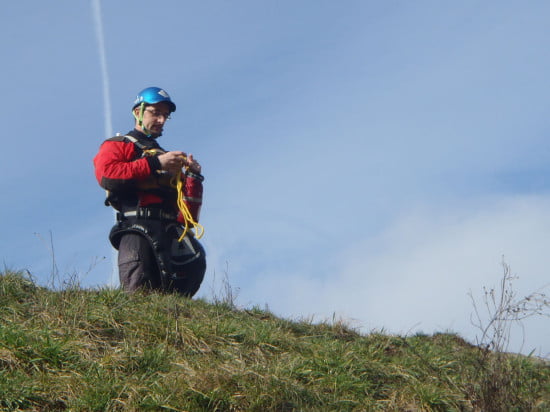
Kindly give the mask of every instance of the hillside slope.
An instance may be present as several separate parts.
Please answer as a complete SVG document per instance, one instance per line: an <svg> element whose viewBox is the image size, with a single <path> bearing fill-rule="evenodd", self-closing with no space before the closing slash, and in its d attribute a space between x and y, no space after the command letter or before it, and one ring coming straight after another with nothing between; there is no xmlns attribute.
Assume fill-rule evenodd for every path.
<svg viewBox="0 0 550 412"><path fill-rule="evenodd" d="M310 322L283 320L261 309L238 310L229 302L210 303L171 295L129 295L113 289L87 290L72 286L55 292L38 286L25 274L6 271L0 274L0 406L3 410L32 410L111 411L122 410L213 411L275 411L466 410L550 410L550 368L548 363L529 358L487 352L452 334L403 337L374 333L363 336L341 323L314 324Z"/></svg>

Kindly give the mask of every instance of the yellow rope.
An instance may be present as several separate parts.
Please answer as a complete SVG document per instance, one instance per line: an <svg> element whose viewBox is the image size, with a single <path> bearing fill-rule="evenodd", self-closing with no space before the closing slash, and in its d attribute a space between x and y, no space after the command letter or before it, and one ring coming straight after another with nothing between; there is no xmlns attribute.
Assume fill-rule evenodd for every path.
<svg viewBox="0 0 550 412"><path fill-rule="evenodd" d="M171 184L176 187L177 191L177 205L184 219L184 230L178 241L182 242L189 229L189 226L192 225L194 230L195 237L199 239L203 236L204 232L204 228L202 225L195 221L188 208L184 200L183 191L183 181L181 178L181 170L171 179Z"/></svg>
<svg viewBox="0 0 550 412"><path fill-rule="evenodd" d="M149 149L143 150L143 155L146 156L153 156L164 153L165 152L158 150L160 149L153 148L151 149Z"/></svg>
<svg viewBox="0 0 550 412"><path fill-rule="evenodd" d="M177 190L177 206L183 217L184 221L184 230L178 241L182 242L192 224L195 236L199 240L204 235L204 228L202 225L195 221L184 200L183 189L183 181L181 177L181 170L170 180L170 184ZM157 155L160 151L154 148L142 151L147 156Z"/></svg>

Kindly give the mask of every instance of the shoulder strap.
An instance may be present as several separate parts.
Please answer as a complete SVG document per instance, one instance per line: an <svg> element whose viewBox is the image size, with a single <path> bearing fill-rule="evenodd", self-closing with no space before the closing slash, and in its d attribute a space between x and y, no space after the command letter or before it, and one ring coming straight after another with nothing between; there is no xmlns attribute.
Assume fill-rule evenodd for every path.
<svg viewBox="0 0 550 412"><path fill-rule="evenodd" d="M133 143L138 150L137 157L148 156L167 152L160 147L157 143L153 141L149 142L144 142L133 136L129 135L124 135L118 134L106 140L110 141L125 142Z"/></svg>
<svg viewBox="0 0 550 412"><path fill-rule="evenodd" d="M144 143L138 139L130 135L124 135L118 134L106 140L109 141L116 141L121 142L125 141L130 142L134 144L139 148L143 150L159 147L157 143L155 142L151 142L151 144L148 144Z"/></svg>
<svg viewBox="0 0 550 412"><path fill-rule="evenodd" d="M126 135L122 137L124 138L135 144L136 146L142 150L145 150L149 148L137 139L134 137L130 135Z"/></svg>

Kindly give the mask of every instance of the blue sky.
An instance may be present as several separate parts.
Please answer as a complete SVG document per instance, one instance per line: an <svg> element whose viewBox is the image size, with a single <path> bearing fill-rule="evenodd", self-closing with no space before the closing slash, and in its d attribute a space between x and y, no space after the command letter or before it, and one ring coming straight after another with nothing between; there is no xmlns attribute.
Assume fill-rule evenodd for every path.
<svg viewBox="0 0 550 412"><path fill-rule="evenodd" d="M101 2L102 50L93 1L11 2L4 6L2 85L5 98L0 102L6 151L0 164L2 190L0 255L6 268L27 269L43 284L51 281L54 260L61 276L77 275L87 287L113 284L113 253L106 238L114 216L103 204L104 195L93 177L92 159L109 129L124 133L132 127L131 104L139 90L152 85L165 88L179 107L160 142L166 148L191 152L202 163L205 176L205 202L201 216L206 232L203 242L209 256L207 277L198 296L209 298L219 290L226 272L242 306L266 306L280 316L320 320L340 318L365 331L382 329L391 333L455 331L473 342L479 333L471 323L470 290L480 302L483 288L495 286L501 278L503 258L517 276L514 285L519 296L541 289L549 294L550 175L549 144L550 3L543 1L520 2L506 1L312 1L135 1ZM550 352L547 316L524 321L525 337L515 328L510 349L547 356ZM107 62L108 84L102 74L101 57ZM104 90L108 91L109 108L105 105Z"/></svg>

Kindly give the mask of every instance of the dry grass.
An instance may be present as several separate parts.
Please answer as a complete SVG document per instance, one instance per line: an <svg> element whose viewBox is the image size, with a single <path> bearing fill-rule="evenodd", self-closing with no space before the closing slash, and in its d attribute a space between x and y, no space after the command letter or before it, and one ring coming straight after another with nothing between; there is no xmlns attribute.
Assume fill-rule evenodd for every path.
<svg viewBox="0 0 550 412"><path fill-rule="evenodd" d="M4 410L29 410L114 411L118 410L217 411L357 411L384 410L407 411L440 410L477 410L484 392L478 366L483 352L453 334L401 337L375 333L361 335L341 322L317 324L284 320L257 308L238 310L228 302L211 303L169 295L129 295L113 289L85 290L75 287L55 291L39 287L25 274L6 271L0 275L0 407ZM550 372L548 364L523 357L508 357L514 373L509 376L518 389L515 398L507 400L507 410L549 410Z"/></svg>

